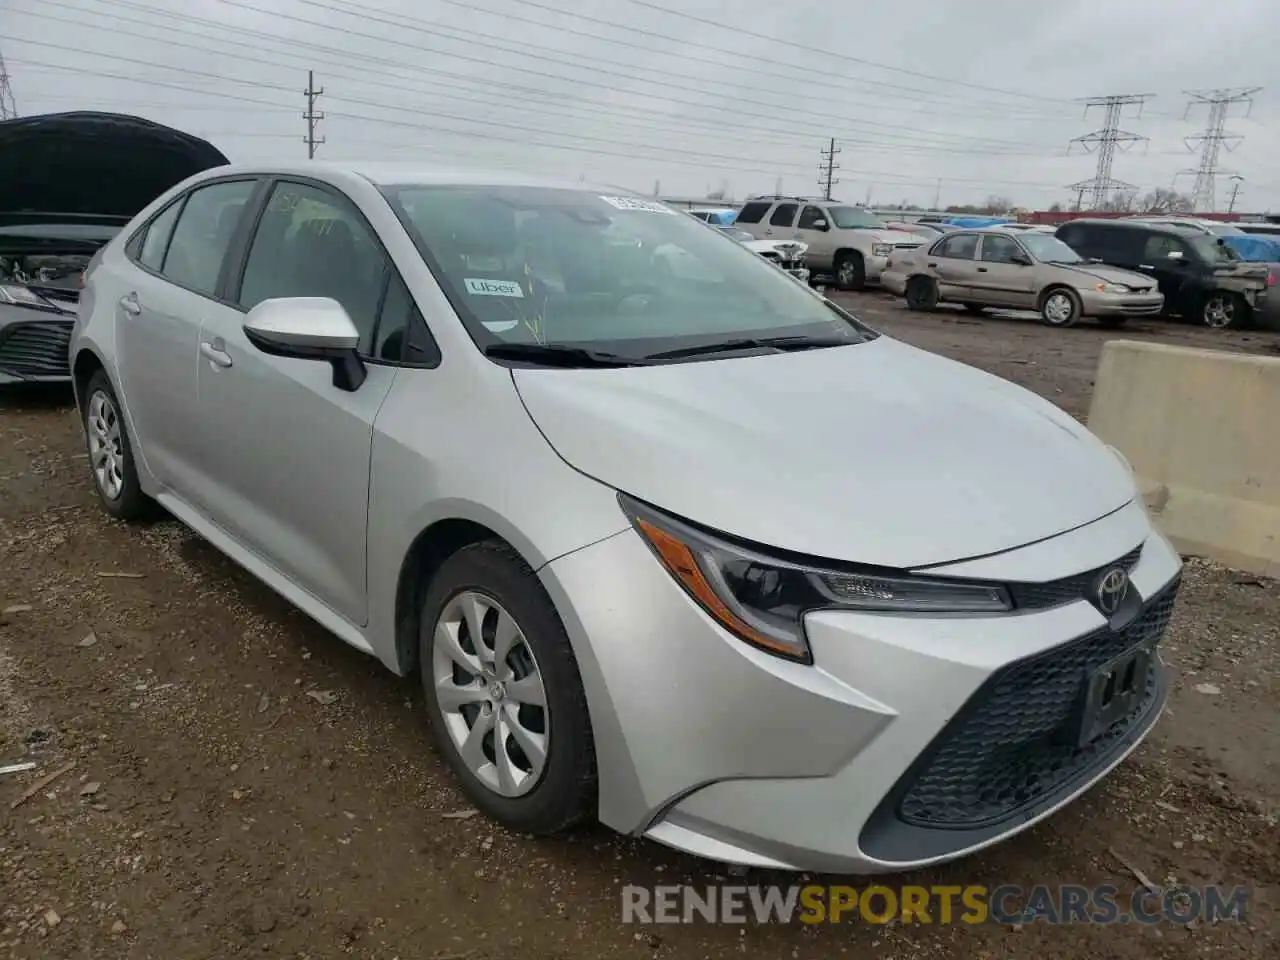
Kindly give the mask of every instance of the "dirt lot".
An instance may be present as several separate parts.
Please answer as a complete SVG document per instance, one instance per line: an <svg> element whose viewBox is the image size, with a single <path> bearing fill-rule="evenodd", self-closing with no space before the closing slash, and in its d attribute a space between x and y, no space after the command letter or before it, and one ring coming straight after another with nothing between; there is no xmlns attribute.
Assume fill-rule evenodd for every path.
<svg viewBox="0 0 1280 960"><path fill-rule="evenodd" d="M713 882L724 870L598 829L540 842L508 834L479 818L449 817L467 806L428 743L416 690L312 624L173 521L138 531L108 521L94 503L70 396L58 391L0 394L0 611L0 764L33 758L39 771L0 777L0 955L47 958L151 957L178 960L248 954L292 958L648 958L1015 957L1275 957L1280 849L1276 831L1280 800L1280 588L1194 559L1165 648L1174 686L1169 712L1149 741L1103 785L1042 826L987 854L906 880L919 883L1114 884L1126 893L1136 885L1134 867L1156 884L1245 884L1253 889L1246 922L1212 925L963 927L631 926L620 924L619 888L627 883ZM885 297L849 297L856 310L890 334L1018 381L1082 417L1104 333L1092 327L1053 332L1031 322L950 314L910 316ZM1247 350L1274 349L1269 335L1223 334L1154 322L1125 331L1124 336ZM76 766L11 809L38 780L72 762ZM791 879L751 874L751 883Z"/></svg>

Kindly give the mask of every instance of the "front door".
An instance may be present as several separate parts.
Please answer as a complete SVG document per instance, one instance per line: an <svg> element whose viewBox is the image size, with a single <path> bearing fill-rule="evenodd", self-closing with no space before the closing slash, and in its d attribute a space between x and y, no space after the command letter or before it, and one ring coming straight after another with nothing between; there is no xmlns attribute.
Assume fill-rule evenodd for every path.
<svg viewBox="0 0 1280 960"><path fill-rule="evenodd" d="M1136 265L1138 270L1155 278L1165 299L1166 311L1182 313L1187 309L1190 291L1192 287L1197 263L1194 252L1185 241L1175 235L1155 233L1148 236L1146 240L1141 263Z"/></svg>
<svg viewBox="0 0 1280 960"><path fill-rule="evenodd" d="M802 209L794 232L797 239L807 245L806 261L810 268L827 270L831 268L834 253L833 228L828 214L820 206L809 204Z"/></svg>
<svg viewBox="0 0 1280 960"><path fill-rule="evenodd" d="M1036 300L1035 271L1020 244L1012 237L992 233L983 235L973 284L974 302L1009 308L1026 309L1035 307Z"/></svg>
<svg viewBox="0 0 1280 960"><path fill-rule="evenodd" d="M355 392L335 388L332 368L325 362L268 356L255 348L242 331L246 311L265 299L296 296L330 297L342 304L361 333L361 353L373 354L379 313L390 303L405 304L407 296L388 295L389 288L403 286L366 221L346 198L313 184L280 181L273 187L249 250L235 306L218 306L207 313L199 335L201 355L197 380L201 418L210 440L203 448L204 499L214 523L355 626L366 623L366 533L373 423L396 375L395 366L369 361L367 379Z"/></svg>

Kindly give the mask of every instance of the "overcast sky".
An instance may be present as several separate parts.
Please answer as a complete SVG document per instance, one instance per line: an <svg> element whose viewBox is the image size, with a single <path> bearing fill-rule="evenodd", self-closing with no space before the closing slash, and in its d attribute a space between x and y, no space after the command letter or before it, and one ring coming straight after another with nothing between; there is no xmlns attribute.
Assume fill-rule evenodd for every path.
<svg viewBox="0 0 1280 960"><path fill-rule="evenodd" d="M1186 113L1189 90L1261 86L1248 117L1239 105L1228 127L1244 138L1221 164L1242 176L1237 210L1280 210L1280 62L1273 50L1280 28L1280 3L1268 0L916 0L910 3L809 0L270 0L0 0L0 43L20 115L93 108L140 115L207 137L234 161L305 156L304 90L309 67L322 87L319 158L423 158L557 174L686 196L726 185L734 196L781 186L788 192L815 192L820 150L833 135L841 149L836 195L850 201L968 204L995 194L1036 208L1075 199L1064 185L1092 177L1097 157L1067 143L1101 126L1102 110L1083 111L1080 97L1154 93L1141 112L1129 107L1121 126L1150 139L1117 156L1112 176L1146 190L1172 186L1198 159L1183 142L1208 120L1203 104ZM1224 209L1234 183L1225 174L1217 180L1218 206ZM1193 178L1182 176L1176 185L1190 192Z"/></svg>

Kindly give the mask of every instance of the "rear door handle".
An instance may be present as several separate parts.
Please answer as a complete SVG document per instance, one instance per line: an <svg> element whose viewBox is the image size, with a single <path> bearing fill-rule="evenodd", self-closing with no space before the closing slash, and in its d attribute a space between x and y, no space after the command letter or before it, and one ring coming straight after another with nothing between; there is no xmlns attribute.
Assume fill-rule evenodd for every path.
<svg viewBox="0 0 1280 960"><path fill-rule="evenodd" d="M928 262L927 265L928 268L934 269L938 266L936 262Z"/></svg>
<svg viewBox="0 0 1280 960"><path fill-rule="evenodd" d="M138 300L136 293L130 293L120 299L120 306L128 313L135 316L141 314L142 308Z"/></svg>
<svg viewBox="0 0 1280 960"><path fill-rule="evenodd" d="M982 267L978 267L976 268L977 272L982 273L988 272L988 268Z"/></svg>
<svg viewBox="0 0 1280 960"><path fill-rule="evenodd" d="M219 339L213 342L203 341L200 345L200 353L216 367L225 368L231 367L233 362L231 355L221 348L223 342Z"/></svg>
<svg viewBox="0 0 1280 960"><path fill-rule="evenodd" d="M1155 269L1153 265L1144 264L1140 264L1139 269L1147 270L1151 270Z"/></svg>

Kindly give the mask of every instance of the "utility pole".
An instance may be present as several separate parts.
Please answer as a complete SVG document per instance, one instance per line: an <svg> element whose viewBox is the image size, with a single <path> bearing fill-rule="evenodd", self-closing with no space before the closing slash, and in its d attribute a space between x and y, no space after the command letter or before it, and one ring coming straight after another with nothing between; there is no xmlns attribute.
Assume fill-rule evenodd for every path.
<svg viewBox="0 0 1280 960"><path fill-rule="evenodd" d="M318 97L324 94L323 87L316 89L314 82L314 71L308 70L308 85L304 93L307 103L307 109L303 116L307 123L307 133L304 139L308 152L308 159L314 159L316 147L324 143L326 139L316 137L316 123L324 118L323 112L317 113L315 109L315 104Z"/></svg>
<svg viewBox="0 0 1280 960"><path fill-rule="evenodd" d="M1234 208L1241 183L1244 178L1237 174L1233 174L1230 179L1234 182L1227 212L1230 215L1234 212Z"/></svg>
<svg viewBox="0 0 1280 960"><path fill-rule="evenodd" d="M942 179L938 178L936 185L933 207L933 211L939 211L941 208L941 201Z"/></svg>
<svg viewBox="0 0 1280 960"><path fill-rule="evenodd" d="M1091 179L1072 184L1067 188L1079 191L1081 200L1086 192L1090 195L1090 208L1096 210L1102 208L1113 192L1137 190L1133 185L1113 178L1112 173L1116 149L1130 149L1134 143L1146 141L1146 137L1122 130L1120 124L1125 107L1137 104L1140 117L1142 104L1154 94L1124 94L1084 99L1086 118L1093 107L1101 107L1105 110L1101 129L1071 140L1071 144L1079 144L1088 152L1096 152L1098 157L1095 175Z"/></svg>
<svg viewBox="0 0 1280 960"><path fill-rule="evenodd" d="M6 66L3 57L4 53L0 52L0 121L17 118L18 114Z"/></svg>
<svg viewBox="0 0 1280 960"><path fill-rule="evenodd" d="M832 200L832 187L840 181L834 175L839 168L839 164L835 160L836 156L841 152L833 136L829 142L829 146L821 151L822 162L819 166L819 187L823 189L823 197L828 200Z"/></svg>
<svg viewBox="0 0 1280 960"><path fill-rule="evenodd" d="M1218 174L1227 172L1219 168L1219 158L1223 147L1232 152L1244 137L1226 133L1226 122L1232 105L1243 103L1248 105L1245 117L1251 108L1253 95L1260 91L1261 87L1185 91L1191 99L1187 107L1186 116L1197 104L1209 105L1209 115L1204 133L1184 140L1190 150L1200 149L1200 161L1197 169L1181 171L1179 175L1196 175L1193 190L1193 208L1195 212L1211 212L1215 206L1216 179Z"/></svg>

